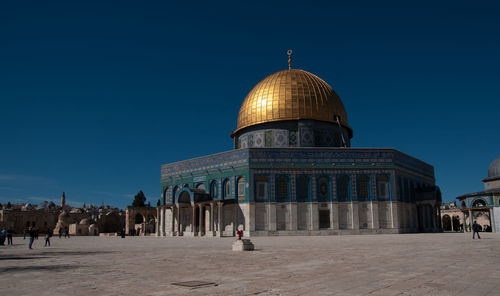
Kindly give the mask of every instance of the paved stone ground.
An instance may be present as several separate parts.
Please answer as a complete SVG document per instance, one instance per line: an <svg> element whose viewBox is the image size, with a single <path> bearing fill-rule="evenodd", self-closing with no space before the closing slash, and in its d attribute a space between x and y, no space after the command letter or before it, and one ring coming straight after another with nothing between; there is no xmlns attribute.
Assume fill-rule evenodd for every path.
<svg viewBox="0 0 500 296"><path fill-rule="evenodd" d="M52 247L44 248L42 238L35 242L34 250L27 250L27 242L20 238L14 238L14 247L0 246L0 291L5 295L153 295L358 295L500 295L500 234L484 233L481 240L472 240L470 234L448 233L442 234L374 235L251 238L257 249L252 252L231 252L232 238L178 238L128 237L124 239L113 237L73 237L69 239L52 238ZM173 282L182 282L192 280L215 282L217 286L190 289L172 285Z"/></svg>

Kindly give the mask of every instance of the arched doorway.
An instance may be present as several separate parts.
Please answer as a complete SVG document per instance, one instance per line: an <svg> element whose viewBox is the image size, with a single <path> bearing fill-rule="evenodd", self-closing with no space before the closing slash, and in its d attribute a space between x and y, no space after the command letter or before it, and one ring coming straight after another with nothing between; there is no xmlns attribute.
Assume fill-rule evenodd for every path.
<svg viewBox="0 0 500 296"><path fill-rule="evenodd" d="M448 215L443 215L442 222L443 231L452 231L451 217Z"/></svg>
<svg viewBox="0 0 500 296"><path fill-rule="evenodd" d="M178 202L179 210L178 223L178 227L179 235L184 235L184 232L193 232L193 227L192 223L193 219L193 212L192 208L190 194L186 191L184 191L179 194Z"/></svg>
<svg viewBox="0 0 500 296"><path fill-rule="evenodd" d="M142 224L144 222L144 218L143 215L142 215L138 213L137 215L136 213L135 220L135 224Z"/></svg>
<svg viewBox="0 0 500 296"><path fill-rule="evenodd" d="M460 219L459 216L453 216L452 218L453 230L456 231L461 231Z"/></svg>

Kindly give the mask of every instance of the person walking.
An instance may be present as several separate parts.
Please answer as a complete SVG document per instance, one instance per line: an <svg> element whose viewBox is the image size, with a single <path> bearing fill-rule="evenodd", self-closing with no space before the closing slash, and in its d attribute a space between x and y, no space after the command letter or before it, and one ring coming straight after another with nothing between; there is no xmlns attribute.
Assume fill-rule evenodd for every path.
<svg viewBox="0 0 500 296"><path fill-rule="evenodd" d="M70 238L69 232L69 228L67 226L65 229L65 238Z"/></svg>
<svg viewBox="0 0 500 296"><path fill-rule="evenodd" d="M11 229L10 228L7 232L7 237L8 245L13 245L13 233Z"/></svg>
<svg viewBox="0 0 500 296"><path fill-rule="evenodd" d="M29 231L29 239L30 237L29 244L29 249L32 249L32 246L35 239L36 234L34 229L32 228L30 228Z"/></svg>
<svg viewBox="0 0 500 296"><path fill-rule="evenodd" d="M59 240L62 236L62 232L63 233L62 227L60 227L58 232L59 234Z"/></svg>
<svg viewBox="0 0 500 296"><path fill-rule="evenodd" d="M480 230L480 225L475 222L477 221L474 221L472 227L473 235L473 239L475 239L475 235L477 234L478 239L481 239L479 234Z"/></svg>
<svg viewBox="0 0 500 296"><path fill-rule="evenodd" d="M52 235L51 231L49 230L48 229L45 235L45 243L44 247L47 247L47 244L50 248L50 238Z"/></svg>

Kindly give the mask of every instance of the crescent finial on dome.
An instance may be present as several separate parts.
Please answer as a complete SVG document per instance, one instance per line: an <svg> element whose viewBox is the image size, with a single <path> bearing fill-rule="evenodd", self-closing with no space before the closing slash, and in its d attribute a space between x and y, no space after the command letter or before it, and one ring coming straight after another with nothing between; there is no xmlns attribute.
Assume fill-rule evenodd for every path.
<svg viewBox="0 0 500 296"><path fill-rule="evenodd" d="M292 51L290 48L287 52L288 56L288 62L289 70L291 69L292 61L291 59Z"/></svg>

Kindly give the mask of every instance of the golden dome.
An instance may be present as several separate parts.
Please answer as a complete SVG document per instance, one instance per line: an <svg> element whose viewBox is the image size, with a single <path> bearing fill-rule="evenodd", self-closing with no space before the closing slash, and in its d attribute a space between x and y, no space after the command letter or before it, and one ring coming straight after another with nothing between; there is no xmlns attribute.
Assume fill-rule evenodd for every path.
<svg viewBox="0 0 500 296"><path fill-rule="evenodd" d="M346 111L340 98L330 86L320 78L315 75L303 70L297 69L287 69L271 74L257 84L249 93L244 100L240 109L237 124L237 128L233 134L244 128L254 125L263 123L287 120L309 119L329 122L337 124L337 116L341 125L348 129L350 137L352 136L352 130L348 124Z"/></svg>

